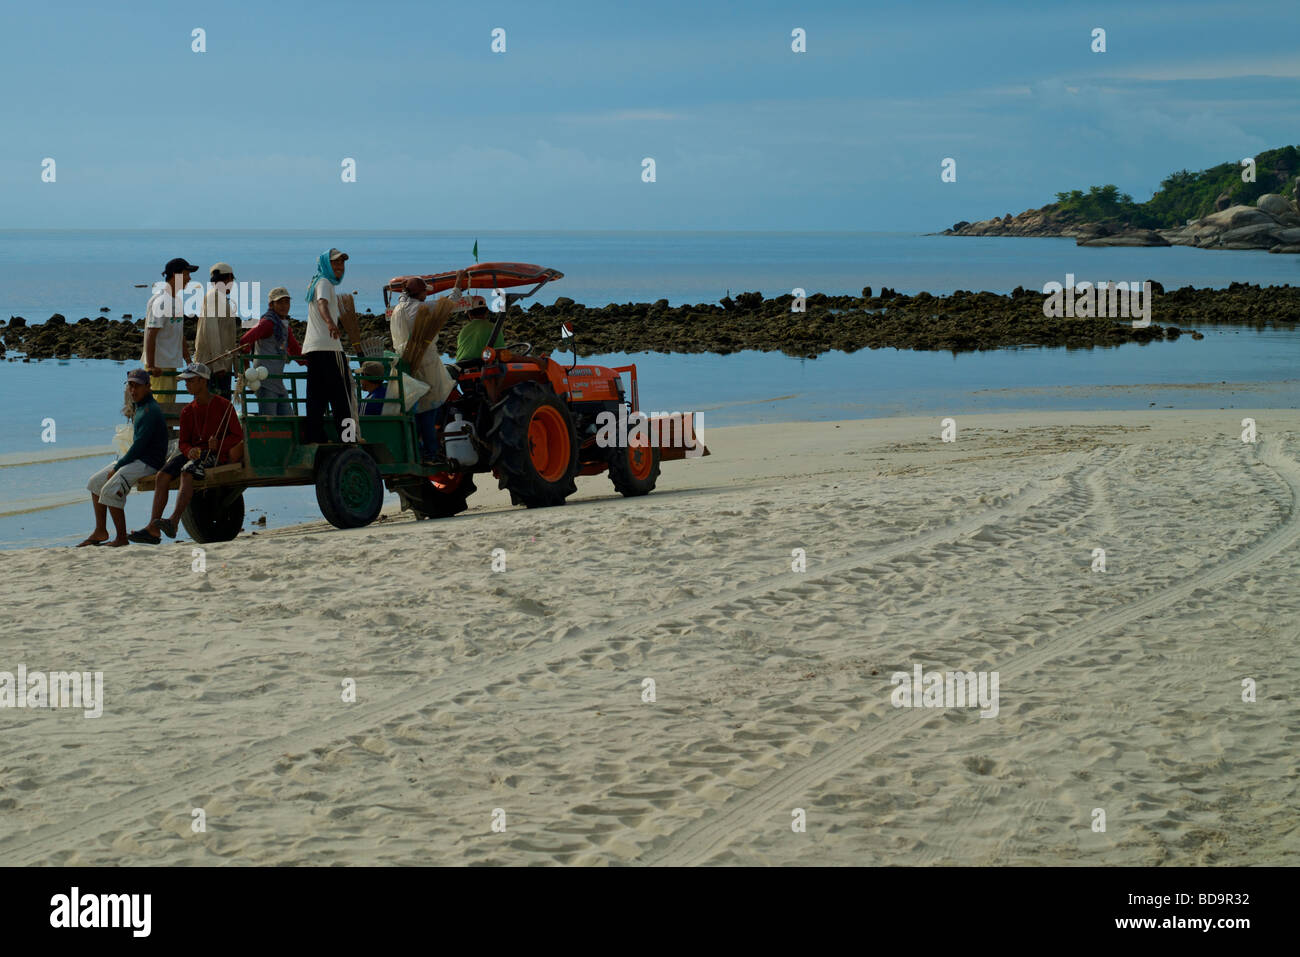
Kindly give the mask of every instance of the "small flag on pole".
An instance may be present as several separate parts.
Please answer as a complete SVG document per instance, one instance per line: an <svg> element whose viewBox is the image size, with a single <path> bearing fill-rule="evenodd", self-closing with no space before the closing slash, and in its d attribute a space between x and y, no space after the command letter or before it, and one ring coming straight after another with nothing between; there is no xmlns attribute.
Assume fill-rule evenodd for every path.
<svg viewBox="0 0 1300 957"><path fill-rule="evenodd" d="M476 238L473 248L473 255L476 263L478 263L479 259L478 244Z"/></svg>

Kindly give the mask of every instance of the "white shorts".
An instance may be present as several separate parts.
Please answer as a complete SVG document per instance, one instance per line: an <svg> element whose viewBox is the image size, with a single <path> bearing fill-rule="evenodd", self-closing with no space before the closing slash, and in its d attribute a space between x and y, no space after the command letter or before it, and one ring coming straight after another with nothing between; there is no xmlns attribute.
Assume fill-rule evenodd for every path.
<svg viewBox="0 0 1300 957"><path fill-rule="evenodd" d="M130 462L114 474L114 465L111 464L93 475L87 483L87 488L93 496L97 496L100 503L111 508L123 508L128 493L142 478L155 474L157 470L138 459ZM108 481L110 475L114 475L112 481Z"/></svg>

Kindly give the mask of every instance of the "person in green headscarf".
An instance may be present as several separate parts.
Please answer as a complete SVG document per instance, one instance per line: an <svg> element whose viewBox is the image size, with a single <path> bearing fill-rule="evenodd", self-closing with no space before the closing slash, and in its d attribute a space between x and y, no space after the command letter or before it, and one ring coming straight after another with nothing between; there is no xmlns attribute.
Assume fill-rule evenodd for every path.
<svg viewBox="0 0 1300 957"><path fill-rule="evenodd" d="M309 286L306 298L308 305L307 329L302 346L303 358L307 363L306 418L303 431L303 441L308 444L323 442L326 438L321 420L328 405L341 438L344 428L344 420L350 417L356 420L347 360L342 347L338 307L335 288L343 278L348 255L333 247L318 258L316 273Z"/></svg>

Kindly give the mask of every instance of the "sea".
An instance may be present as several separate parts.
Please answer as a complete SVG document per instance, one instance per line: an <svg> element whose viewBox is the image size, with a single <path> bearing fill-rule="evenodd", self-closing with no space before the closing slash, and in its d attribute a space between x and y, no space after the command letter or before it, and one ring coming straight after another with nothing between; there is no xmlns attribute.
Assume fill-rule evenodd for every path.
<svg viewBox="0 0 1300 957"><path fill-rule="evenodd" d="M167 260L181 255L205 270L217 260L231 263L237 279L304 295L318 254L334 246L350 254L342 289L355 292L358 309L382 310L382 285L394 275L445 271L472 264L475 242L481 261L531 262L565 273L535 297L546 305L563 295L590 306L666 299L673 305L714 302L739 292L859 295L864 286L940 294L961 290L1007 292L1018 286L1041 289L1046 282L1158 280L1166 287L1223 287L1233 282L1300 285L1300 258L1257 251L1207 251L1188 248L1083 248L1066 239L976 238L899 233L699 232L520 232L112 231L0 230L0 318L18 316L38 324L57 312L73 322L82 317L142 315L149 290ZM749 351L725 355L622 352L582 359L611 365L636 363L644 410L700 412L705 435L710 427L785 421L1050 409L1295 408L1300 401L1300 331L1181 324L1203 331L1205 338L1088 349L1020 347L959 354L882 349L830 353L813 360ZM86 479L114 457L107 449L121 417L122 380L132 362L72 359L25 362L11 354L0 365L0 400L10 413L0 417L0 549L73 544L92 527ZM246 494L246 531L320 520L312 488L253 489ZM129 528L147 521L150 496L133 493L126 508Z"/></svg>

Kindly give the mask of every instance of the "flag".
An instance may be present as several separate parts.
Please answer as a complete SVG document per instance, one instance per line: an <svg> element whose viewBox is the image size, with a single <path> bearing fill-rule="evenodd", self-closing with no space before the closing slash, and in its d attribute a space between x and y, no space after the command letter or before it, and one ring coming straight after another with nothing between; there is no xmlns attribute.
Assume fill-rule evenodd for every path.
<svg viewBox="0 0 1300 957"><path fill-rule="evenodd" d="M473 255L476 263L478 263L479 259L478 244L476 238L473 248Z"/></svg>

